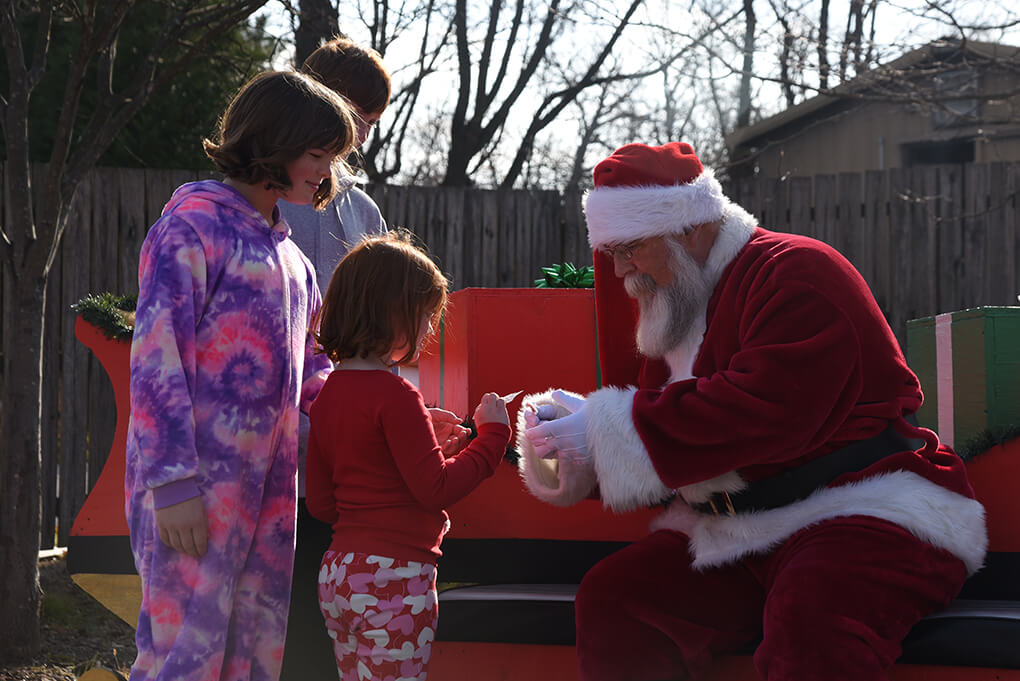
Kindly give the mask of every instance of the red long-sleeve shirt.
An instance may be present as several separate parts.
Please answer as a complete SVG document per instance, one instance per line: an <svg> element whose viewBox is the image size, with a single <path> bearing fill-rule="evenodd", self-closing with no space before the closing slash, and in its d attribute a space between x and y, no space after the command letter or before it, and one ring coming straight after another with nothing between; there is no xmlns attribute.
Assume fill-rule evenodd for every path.
<svg viewBox="0 0 1020 681"><path fill-rule="evenodd" d="M311 515L333 525L332 549L376 554L399 559L433 562L441 555L440 546L449 518L444 509L468 494L483 480L492 475L504 454L510 435L509 426L492 422L478 427L478 437L457 455L444 459L422 396L412 383L385 370L334 370L310 410L310 431L307 462L306 503Z"/></svg>

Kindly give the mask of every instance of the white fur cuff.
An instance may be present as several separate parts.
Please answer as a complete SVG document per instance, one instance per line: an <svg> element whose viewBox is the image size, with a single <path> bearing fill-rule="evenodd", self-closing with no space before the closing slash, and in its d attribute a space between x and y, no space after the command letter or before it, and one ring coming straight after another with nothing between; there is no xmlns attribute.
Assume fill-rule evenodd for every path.
<svg viewBox="0 0 1020 681"><path fill-rule="evenodd" d="M665 498L671 492L658 477L647 452L634 426L632 412L635 388L622 389L606 387L589 394L586 402L588 445L597 475L601 497L605 505L618 512L626 511L655 504Z"/></svg>
<svg viewBox="0 0 1020 681"><path fill-rule="evenodd" d="M525 434L526 425L523 417L529 407L536 408L543 405L554 405L557 417L566 416L569 412L552 399L552 389L543 393L524 396L518 415L516 443L520 458L518 463L520 474L528 490L538 499L557 506L569 506L577 503L590 496L596 485L595 470L590 460L576 461L547 460L539 457Z"/></svg>

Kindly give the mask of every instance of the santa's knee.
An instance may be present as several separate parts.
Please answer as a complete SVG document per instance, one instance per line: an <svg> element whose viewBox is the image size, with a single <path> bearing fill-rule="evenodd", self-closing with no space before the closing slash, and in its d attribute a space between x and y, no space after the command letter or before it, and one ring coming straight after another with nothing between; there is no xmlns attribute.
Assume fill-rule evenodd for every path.
<svg viewBox="0 0 1020 681"><path fill-rule="evenodd" d="M887 679L887 669L891 667L899 653L899 646L894 642L886 641L865 623L835 614L807 613L792 607L785 616L765 618L764 637L754 656L755 664L763 678L769 681L789 681L805 679L825 679L829 681L877 681Z"/></svg>
<svg viewBox="0 0 1020 681"><path fill-rule="evenodd" d="M623 572L615 567L614 562L611 558L602 561L591 568L582 579L575 598L575 616L578 631L590 631L615 620L618 624L625 615L624 604L627 594L626 585L632 580Z"/></svg>

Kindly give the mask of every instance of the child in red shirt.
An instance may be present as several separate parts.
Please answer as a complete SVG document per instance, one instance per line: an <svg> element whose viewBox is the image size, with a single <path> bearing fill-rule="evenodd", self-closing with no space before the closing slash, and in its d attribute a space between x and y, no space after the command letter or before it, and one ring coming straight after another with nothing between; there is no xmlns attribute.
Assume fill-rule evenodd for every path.
<svg viewBox="0 0 1020 681"><path fill-rule="evenodd" d="M504 454L511 434L506 406L494 392L484 395L473 416L479 436L457 454L444 459L423 398L415 386L391 371L392 367L414 361L445 307L447 280L423 251L413 245L407 233L391 232L364 240L341 260L334 272L322 306L317 339L324 353L338 364L311 407L305 502L311 515L333 525L333 542L324 556L319 576L319 599L343 681L404 677L424 681L438 617L436 565L442 539L450 524L445 508L462 498L493 473Z"/></svg>

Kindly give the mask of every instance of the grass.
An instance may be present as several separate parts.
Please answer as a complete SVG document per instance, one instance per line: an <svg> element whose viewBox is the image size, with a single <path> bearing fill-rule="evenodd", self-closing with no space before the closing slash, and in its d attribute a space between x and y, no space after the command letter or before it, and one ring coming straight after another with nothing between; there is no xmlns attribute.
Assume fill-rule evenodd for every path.
<svg viewBox="0 0 1020 681"><path fill-rule="evenodd" d="M43 591L41 610L41 642L40 651L36 658L24 664L0 666L0 681L74 681L89 669L100 666L118 671L126 677L136 654L133 629L72 582L63 557L40 559L40 580Z"/></svg>

